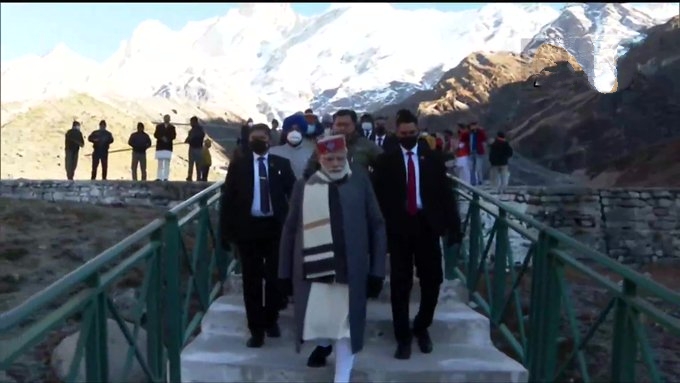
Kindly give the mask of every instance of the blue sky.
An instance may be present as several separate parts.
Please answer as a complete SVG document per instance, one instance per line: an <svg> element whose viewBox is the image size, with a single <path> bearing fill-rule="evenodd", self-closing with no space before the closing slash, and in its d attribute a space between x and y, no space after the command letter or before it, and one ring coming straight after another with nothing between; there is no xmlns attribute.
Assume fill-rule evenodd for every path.
<svg viewBox="0 0 680 383"><path fill-rule="evenodd" d="M147 19L157 19L175 30L181 29L188 21L204 19L225 14L229 9L239 5L234 3L112 3L3 3L0 6L0 48L2 61L11 60L30 54L44 55L53 49L58 43L62 42L81 55L100 61L104 60L114 53L122 40L128 39L138 24ZM453 11L477 8L486 3L394 3L393 6L400 9L432 8ZM307 3L292 5L297 12L307 16L321 13L329 7L331 3ZM553 3L555 7L560 7L565 3Z"/></svg>

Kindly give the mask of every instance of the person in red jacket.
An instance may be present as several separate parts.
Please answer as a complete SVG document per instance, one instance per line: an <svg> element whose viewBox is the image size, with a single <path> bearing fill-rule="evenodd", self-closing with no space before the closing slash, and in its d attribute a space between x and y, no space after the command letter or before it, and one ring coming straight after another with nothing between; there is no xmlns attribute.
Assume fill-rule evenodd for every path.
<svg viewBox="0 0 680 383"><path fill-rule="evenodd" d="M470 156L471 182L473 186L483 184L484 175L485 151L485 147L487 139L486 133L483 128L481 128L477 122L471 122L469 125L469 140Z"/></svg>

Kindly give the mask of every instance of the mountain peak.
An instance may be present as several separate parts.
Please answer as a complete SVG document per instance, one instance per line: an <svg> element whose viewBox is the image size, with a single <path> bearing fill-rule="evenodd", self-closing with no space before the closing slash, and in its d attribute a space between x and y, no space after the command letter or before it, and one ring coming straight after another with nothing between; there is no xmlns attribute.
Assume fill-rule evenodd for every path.
<svg viewBox="0 0 680 383"><path fill-rule="evenodd" d="M49 53L43 56L44 59L53 60L71 60L75 58L80 59L82 57L68 47L65 43L61 42L56 45Z"/></svg>

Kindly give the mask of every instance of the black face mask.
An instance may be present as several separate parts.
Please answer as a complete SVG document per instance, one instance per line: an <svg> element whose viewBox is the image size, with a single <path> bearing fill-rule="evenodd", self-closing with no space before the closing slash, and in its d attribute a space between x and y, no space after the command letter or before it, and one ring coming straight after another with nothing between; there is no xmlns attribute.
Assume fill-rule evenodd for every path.
<svg viewBox="0 0 680 383"><path fill-rule="evenodd" d="M381 136L385 134L386 130L385 126L381 125L377 125L374 130L377 135Z"/></svg>
<svg viewBox="0 0 680 383"><path fill-rule="evenodd" d="M262 140L253 140L249 142L249 146L250 148L255 154L262 155L266 153L269 147L268 143Z"/></svg>
<svg viewBox="0 0 680 383"><path fill-rule="evenodd" d="M399 140L400 145L406 149L409 150L413 149L416 145L418 141L418 137L416 136L410 136L408 137L400 137Z"/></svg>

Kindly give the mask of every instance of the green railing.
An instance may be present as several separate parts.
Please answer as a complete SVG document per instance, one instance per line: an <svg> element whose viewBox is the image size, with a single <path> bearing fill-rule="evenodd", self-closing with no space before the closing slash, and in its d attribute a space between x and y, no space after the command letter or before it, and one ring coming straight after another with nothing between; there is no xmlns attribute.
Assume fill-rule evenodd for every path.
<svg viewBox="0 0 680 383"><path fill-rule="evenodd" d="M221 294L230 260L228 252L220 246L216 208L219 204L221 182L218 182L168 211L163 218L157 219L60 279L15 308L0 315L0 371L7 370L18 357L46 339L49 332L60 327L68 320L79 317L80 335L66 381L106 382L112 380L126 382L125 376L110 379L108 371L107 322L109 317L115 320L129 345L124 370L129 373L134 360L141 367L149 382L180 382L180 352L196 331L204 314L213 300ZM123 277L140 268L144 270L136 310L136 317L132 326L125 323L109 292ZM142 326L147 333L146 352L142 352L136 336ZM84 377L80 366L84 356ZM188 241L194 241L189 253ZM56 308L50 308L56 303L60 305Z"/></svg>
<svg viewBox="0 0 680 383"><path fill-rule="evenodd" d="M609 313L614 310L609 353L609 377L604 381L619 382L650 381L655 382L668 381L659 367L645 329L644 322L653 323L669 337L680 337L680 320L658 307L665 306L677 310L680 306L680 295L593 249L495 199L490 195L454 178L457 196L461 204L469 206L463 223L467 235L463 245L446 250L445 264L447 279L460 278L467 286L471 299L490 320L492 326L520 362L528 369L531 382L551 382L568 381L565 372L576 372L580 381L587 382L601 380L584 349L606 321ZM580 275L607 292L607 303L586 331L580 330L565 269ZM531 242L521 266L513 260L510 245L510 230ZM560 329L573 339L573 347L564 354L559 341L563 336ZM522 290L528 290L529 299L528 318L523 312L521 294ZM493 227L486 233L483 226L483 212L493 219ZM529 289L522 289L522 281L531 278ZM640 357L647 373L636 369ZM606 275L614 276L614 281ZM573 254L579 254L578 260Z"/></svg>

